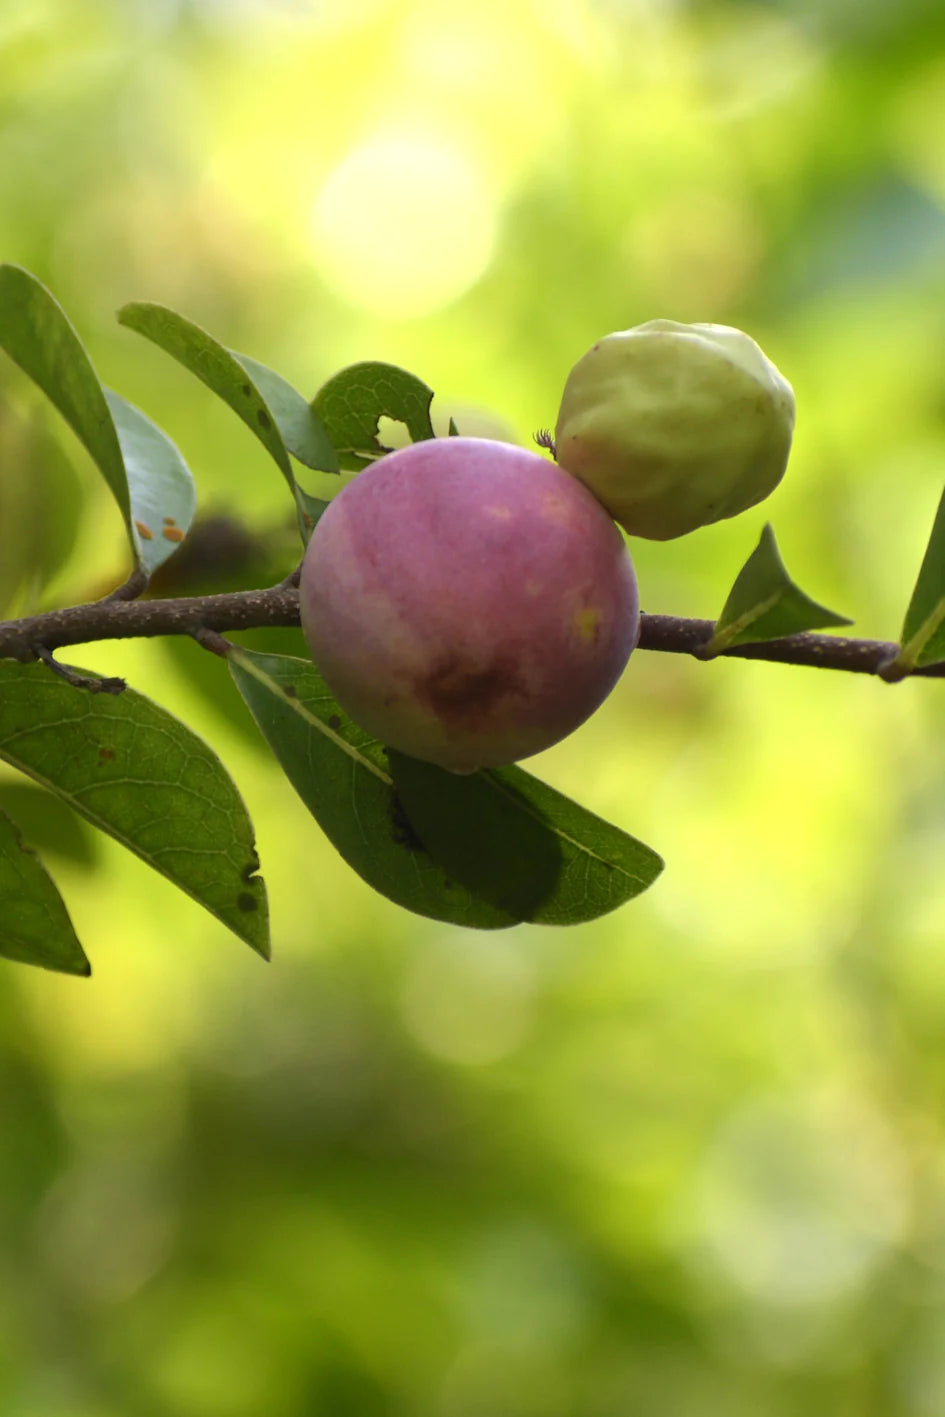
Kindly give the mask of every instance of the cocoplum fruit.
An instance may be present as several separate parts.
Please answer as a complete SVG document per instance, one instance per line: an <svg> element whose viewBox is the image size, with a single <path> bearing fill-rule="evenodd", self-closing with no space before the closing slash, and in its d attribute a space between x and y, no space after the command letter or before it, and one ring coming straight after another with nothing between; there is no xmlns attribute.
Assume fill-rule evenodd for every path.
<svg viewBox="0 0 945 1417"><path fill-rule="evenodd" d="M316 524L304 558L300 584L301 622L312 657L340 705L369 734L408 754L462 773L509 763L545 749L571 732L599 706L617 681L637 640L639 617L636 577L625 543L609 515L581 483L543 456L515 446L485 439L450 437L420 442L386 455L343 487Z"/></svg>
<svg viewBox="0 0 945 1417"><path fill-rule="evenodd" d="M558 463L585 483L629 534L668 540L742 511L768 496L784 474L791 445L795 415L794 391L750 336L729 326L656 320L601 338L572 368L563 394L554 437Z"/></svg>

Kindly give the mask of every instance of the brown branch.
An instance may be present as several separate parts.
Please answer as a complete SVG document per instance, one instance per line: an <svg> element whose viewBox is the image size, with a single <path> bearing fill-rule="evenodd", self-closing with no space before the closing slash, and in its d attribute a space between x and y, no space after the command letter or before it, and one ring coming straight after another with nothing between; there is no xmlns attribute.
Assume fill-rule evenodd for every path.
<svg viewBox="0 0 945 1417"><path fill-rule="evenodd" d="M884 672L899 653L899 645L893 642L851 638L815 633L801 633L759 643L732 646L717 657L736 657L878 675L885 678ZM699 657L713 635L714 621L645 614L641 619L640 648L664 652L690 654ZM913 670L911 675L925 677L945 677L945 662ZM909 676L896 674L891 680Z"/></svg>
<svg viewBox="0 0 945 1417"><path fill-rule="evenodd" d="M109 599L0 623L0 657L27 661L47 658L57 648L106 640L167 635L190 635L219 653L225 652L221 632L299 624L298 591L288 581L273 588L199 597L184 597L151 601ZM899 651L896 643L805 633L757 644L732 647L719 656L763 660L882 676ZM715 627L712 621L646 614L642 616L639 648L701 657ZM920 677L945 677L945 663L913 671Z"/></svg>
<svg viewBox="0 0 945 1417"><path fill-rule="evenodd" d="M203 631L231 631L270 626L290 626L299 624L298 593L294 588L277 586L269 589L196 597L183 597L151 601L107 599L0 623L0 658L12 658L25 662L39 658L38 647L48 650L105 640L168 635L198 635Z"/></svg>

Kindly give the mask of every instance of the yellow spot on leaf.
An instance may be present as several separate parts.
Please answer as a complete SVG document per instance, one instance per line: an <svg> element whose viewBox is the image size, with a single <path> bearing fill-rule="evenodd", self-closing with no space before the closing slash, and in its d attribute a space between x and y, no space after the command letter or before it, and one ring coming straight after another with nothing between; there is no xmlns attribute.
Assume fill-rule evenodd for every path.
<svg viewBox="0 0 945 1417"><path fill-rule="evenodd" d="M175 518L168 516L164 516L163 521L164 525L172 527L176 524Z"/></svg>
<svg viewBox="0 0 945 1417"><path fill-rule="evenodd" d="M135 520L135 526L139 534L143 539L148 540L153 539L153 533L149 527L140 520Z"/></svg>
<svg viewBox="0 0 945 1417"><path fill-rule="evenodd" d="M182 542L185 538L185 533L179 528L171 526L165 526L163 532L163 536L170 541L175 542Z"/></svg>

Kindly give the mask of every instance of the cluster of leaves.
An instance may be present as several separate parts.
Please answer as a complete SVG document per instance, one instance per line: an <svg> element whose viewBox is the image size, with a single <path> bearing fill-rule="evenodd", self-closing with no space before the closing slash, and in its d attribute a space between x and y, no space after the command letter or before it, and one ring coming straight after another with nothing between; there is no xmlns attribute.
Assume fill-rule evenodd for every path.
<svg viewBox="0 0 945 1417"><path fill-rule="evenodd" d="M387 749L347 718L310 660L261 652L218 639L237 688L290 782L341 855L373 888L416 914L487 930L520 923L577 924L610 911L652 885L664 865L653 849L587 811L516 766L459 777ZM119 694L91 693L52 673L53 664L0 659L0 758L123 844L204 906L264 957L269 953L268 911L251 822L237 789L213 750L177 718L130 687ZM46 394L84 444L119 504L135 568L120 596L136 596L185 540L194 518L197 500L192 476L175 444L146 415L101 383L72 324L48 290L26 270L0 265L0 346ZM276 463L292 497L303 544L326 504L300 487L292 462L327 473L360 469L387 452L377 436L382 416L403 423L414 441L430 438L432 391L416 377L385 363L361 362L336 374L308 401L280 375L247 356L233 353L185 317L157 304L132 303L118 313L120 323L146 337L198 377L240 417ZM91 972L58 890L13 818L0 808L0 956L79 974ZM811 600L790 580L769 526L739 575L701 656L849 621ZM892 679L945 657L945 512L941 507L906 620L900 652L884 671Z"/></svg>
<svg viewBox="0 0 945 1417"><path fill-rule="evenodd" d="M461 778L386 750L347 718L310 661L229 645L226 656L232 677L281 766L333 844L368 883L399 904L422 915L477 928L500 928L527 920L566 925L595 918L647 888L663 867L657 853L516 767ZM264 956L269 952L267 903L249 818L240 794L212 749L178 719L131 687L117 695L84 692L51 672L47 664L0 660L0 758L50 791L188 893ZM137 408L101 385L82 343L60 306L38 280L17 266L0 266L0 346L35 381L73 428L107 481L124 519L139 588L180 547L194 519L196 500L192 476L173 442ZM250 358L232 353L192 322L159 305L135 303L119 311L120 322L150 339L200 378L240 416L276 462L293 498L303 542L325 505L297 484L292 461L326 472L362 468L385 452L377 436L381 416L403 422L414 440L432 437L430 388L403 371L381 363L361 363L331 378L309 402L279 375ZM0 811L0 955L82 975L91 971L57 888L11 817Z"/></svg>

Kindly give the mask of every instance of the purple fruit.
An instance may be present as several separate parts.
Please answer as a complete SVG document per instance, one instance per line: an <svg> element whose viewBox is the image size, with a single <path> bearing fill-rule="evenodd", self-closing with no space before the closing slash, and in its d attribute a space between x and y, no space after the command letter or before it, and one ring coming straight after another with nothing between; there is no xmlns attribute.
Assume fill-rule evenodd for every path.
<svg viewBox="0 0 945 1417"><path fill-rule="evenodd" d="M370 734L405 753L462 773L506 764L539 752L569 734L595 710L614 687L637 640L639 613L634 569L620 532L592 494L576 479L540 455L506 443L453 436L421 442L392 453L361 473L338 494L316 525L303 563L300 590L302 628L314 660L341 706Z"/></svg>

